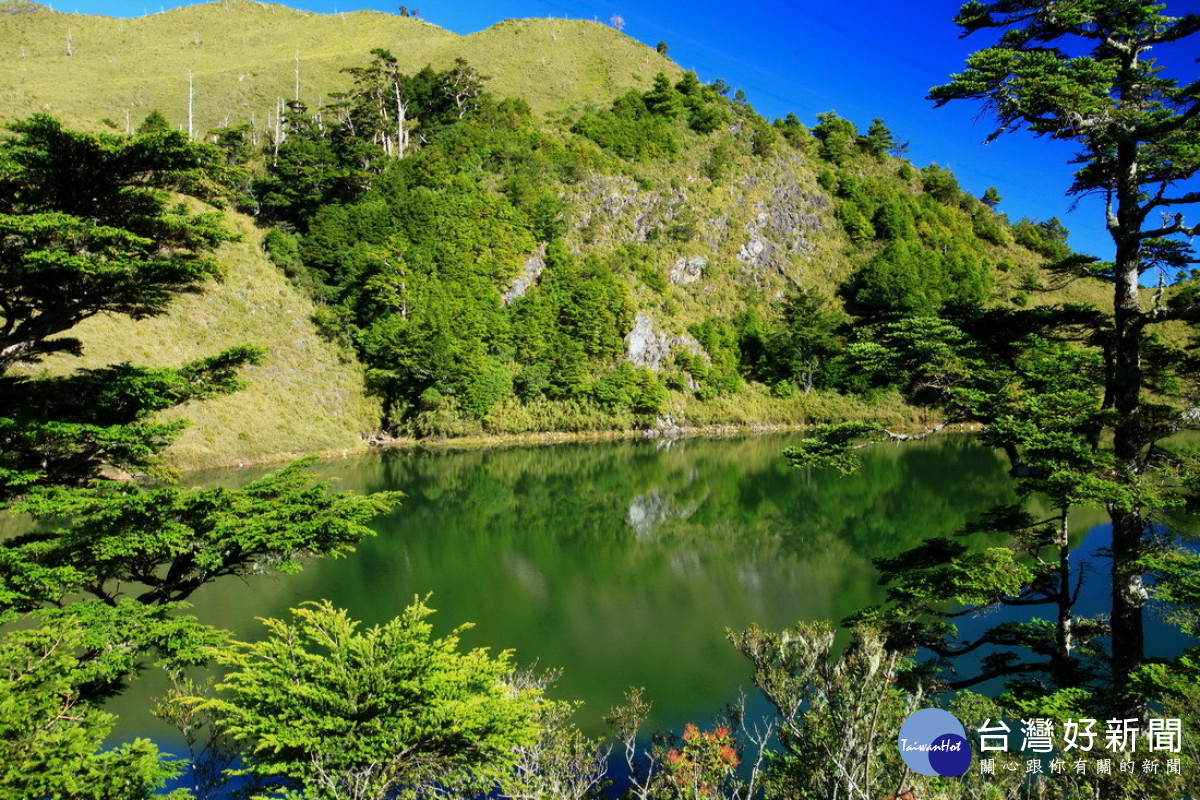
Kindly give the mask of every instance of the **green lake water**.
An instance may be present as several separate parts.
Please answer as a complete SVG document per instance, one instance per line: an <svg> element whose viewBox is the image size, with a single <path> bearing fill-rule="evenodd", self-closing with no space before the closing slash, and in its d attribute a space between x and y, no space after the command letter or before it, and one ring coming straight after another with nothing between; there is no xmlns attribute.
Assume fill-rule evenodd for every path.
<svg viewBox="0 0 1200 800"><path fill-rule="evenodd" d="M865 450L865 467L855 476L790 468L780 452L798 436L771 435L734 439L645 440L463 451L397 451L374 457L321 463L312 470L342 489L364 492L401 489L407 496L398 509L374 523L377 534L346 559L311 562L300 575L229 580L207 587L195 596L193 613L246 639L260 636L263 629L254 617L281 616L301 601L327 598L370 625L391 618L415 597L430 594L436 625L444 633L467 621L476 625L462 637L465 645L514 650L518 663L563 670L556 696L585 701L577 722L596 734L602 730L601 716L632 686L641 686L654 705L652 726L677 727L684 721L706 721L742 689L752 693L747 665L725 640L725 631L754 623L781 630L798 620L839 619L883 597L870 559L896 553L933 534L949 534L980 509L1013 498L1003 462L994 452L963 436L939 436L916 443ZM164 687L151 673L109 706L123 718L117 736L166 735L145 715L146 699ZM193 482L237 484L255 477L248 470L197 476Z"/></svg>

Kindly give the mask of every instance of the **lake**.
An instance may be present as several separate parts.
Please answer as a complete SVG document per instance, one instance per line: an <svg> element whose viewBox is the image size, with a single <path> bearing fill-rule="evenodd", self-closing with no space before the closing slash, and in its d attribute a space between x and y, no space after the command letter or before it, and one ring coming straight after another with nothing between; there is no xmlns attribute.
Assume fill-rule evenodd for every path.
<svg viewBox="0 0 1200 800"><path fill-rule="evenodd" d="M257 638L264 629L254 617L281 616L301 601L327 598L367 624L384 622L417 597L429 594L440 634L468 621L476 626L463 635L464 645L515 650L517 663L563 670L555 696L585 701L577 721L589 733L603 733L602 717L631 686L641 686L654 705L650 726L679 729L685 721L706 722L743 689L752 694L748 665L725 640L725 630L757 624L778 630L802 620L840 619L882 598L871 559L895 554L932 535L952 533L981 508L1014 499L1003 459L968 436L941 436L902 445L881 445L864 452L865 467L855 476L791 468L780 452L801 437L797 434L713 439L662 439L449 451L398 450L371 457L314 464L313 472L341 489L365 492L400 489L407 497L395 511L373 523L377 533L348 558L311 562L300 575L259 577L210 585L194 597L194 614L243 638ZM150 674L108 707L122 716L118 738L145 735L171 740L142 710L163 684ZM191 483L239 485L263 473L243 470L192 476ZM1074 538L1081 541L1091 525L1082 519Z"/></svg>

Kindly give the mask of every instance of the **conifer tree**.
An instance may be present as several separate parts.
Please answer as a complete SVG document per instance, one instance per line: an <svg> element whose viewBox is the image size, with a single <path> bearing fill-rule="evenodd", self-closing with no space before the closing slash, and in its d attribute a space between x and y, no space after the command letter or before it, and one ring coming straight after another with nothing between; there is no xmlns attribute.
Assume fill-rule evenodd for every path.
<svg viewBox="0 0 1200 800"><path fill-rule="evenodd" d="M967 70L930 93L939 106L956 99L980 100L1000 122L995 135L1021 128L1076 144L1078 169L1070 193L1097 193L1106 199L1106 224L1116 252L1112 264L1078 262L1068 267L1074 274L1103 280L1113 285L1113 316L1102 321L1096 333L1105 358L1103 408L1113 412L1113 478L1121 490L1104 499L1112 521L1112 671L1117 687L1123 690L1144 659L1144 564L1156 513L1168 500L1149 487L1156 469L1155 448L1164 437L1188 425L1182 408L1148 401L1148 350L1152 327L1171 320L1200 321L1200 304L1183 297L1167 306L1160 295L1147 304L1140 289L1140 276L1179 259L1191 260L1190 248L1174 236L1200 233L1200 225L1187 226L1179 209L1200 202L1200 192L1180 191L1177 185L1200 172L1200 82L1183 85L1165 75L1150 54L1154 47L1181 41L1200 31L1200 16L1169 17L1160 3L1105 0L1071 3L1024 0L1020 2L967 3L956 20L966 35L989 29L1003 32L998 44L970 55ZM1173 211L1160 224L1155 215Z"/></svg>
<svg viewBox="0 0 1200 800"><path fill-rule="evenodd" d="M174 605L216 578L273 569L294 572L303 556L343 553L369 531L362 523L388 505L389 499L331 495L292 466L241 490L183 491L170 486L148 489L115 476L156 471L159 455L182 425L154 421L154 412L240 388L239 368L260 358L258 349L244 345L175 369L119 364L52 377L30 376L28 367L53 354L80 354L82 343L66 334L81 321L105 312L139 319L161 314L179 293L199 291L222 271L210 251L230 237L213 215L193 213L167 194L211 179L220 151L190 142L182 133L154 130L132 137L79 133L42 114L10 126L13 134L0 140L0 510L28 513L45 524L0 542L0 623L26 617L20 632L9 627L0 639L0 706L24 721L4 727L4 760L41 758L27 763L22 796L148 796L169 773L147 741L101 754L96 751L113 720L93 705L123 688L153 654L175 669L198 663L218 637L198 620L174 614Z"/></svg>
<svg viewBox="0 0 1200 800"><path fill-rule="evenodd" d="M1185 41L1200 29L1200 16L1170 17L1159 4L1121 0L968 2L956 18L966 34L999 31L998 43L970 55L966 70L929 94L938 105L961 99L980 101L999 121L993 137L1021 129L1075 144L1077 169L1070 193L1102 196L1115 255L1111 263L1080 255L1059 260L1049 268L1065 280L1099 280L1112 286L1112 312L1070 306L1022 313L992 312L960 320L988 367L946 395L949 416L987 423L987 440L1007 451L1025 492L1048 494L1062 516L1081 504L1104 507L1112 521L1111 603L1105 622L1111 640L1106 664L1097 675L1081 675L1067 607L1076 595L1064 527L1011 510L994 513L984 527L1011 533L1016 551L1024 548L1037 563L1050 563L1049 572L1021 575L996 569L977 571L957 553L923 551L884 567L897 581L895 608L910 610L942 591L941 600L983 607L1045 593L1061 609L1051 632L992 630L990 644L1010 647L991 660L990 677L1041 672L1061 687L1117 687L1109 708L1126 715L1144 713L1145 700L1134 692L1134 677L1145 660L1144 609L1151 592L1144 578L1154 564L1179 559L1196 567L1194 552L1170 549L1162 534L1173 529L1171 515L1192 502L1196 459L1165 440L1196 423L1190 410L1199 374L1182 349L1165 346L1153 332L1163 324L1200 322L1200 293L1191 283L1148 293L1139 280L1195 263L1189 244L1179 237L1200 233L1200 227L1185 221L1183 209L1200 201L1200 193L1180 187L1200 171L1200 83L1178 84L1150 55L1155 47ZM842 463L852 443L881 435L873 426L836 426L790 454L797 463ZM929 643L955 635L951 627L907 642ZM1173 571L1153 591L1168 599ZM1009 561L1018 572L1028 564Z"/></svg>

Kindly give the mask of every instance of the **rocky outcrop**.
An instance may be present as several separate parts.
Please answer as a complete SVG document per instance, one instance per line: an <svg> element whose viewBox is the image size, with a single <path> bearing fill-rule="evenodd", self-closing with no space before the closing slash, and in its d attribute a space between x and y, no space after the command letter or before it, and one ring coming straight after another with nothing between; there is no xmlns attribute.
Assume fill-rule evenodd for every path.
<svg viewBox="0 0 1200 800"><path fill-rule="evenodd" d="M574 218L570 219L571 227L587 232L584 237L623 243L644 243L664 229L669 229L688 213L689 195L687 189L682 187L659 190L643 188L641 184L626 176L593 174L578 184L568 205Z"/></svg>
<svg viewBox="0 0 1200 800"><path fill-rule="evenodd" d="M771 270L786 276L788 265L795 256L810 256L814 248L807 235L824 228L821 212L828 209L828 201L823 195L807 191L786 163L778 165L768 174L747 177L747 191L763 184L770 186L767 198L755 204L758 212L745 228L747 239L736 256L748 273L760 275Z"/></svg>
<svg viewBox="0 0 1200 800"><path fill-rule="evenodd" d="M515 300L523 296L537 281L546 266L544 259L545 253L545 245L542 245L525 263L522 271L513 282L511 286L501 293L502 299L505 306L509 305Z"/></svg>
<svg viewBox="0 0 1200 800"><path fill-rule="evenodd" d="M702 276L707 264L705 259L698 257L689 259L682 257L676 261L669 274L670 283L678 285L686 285L694 282Z"/></svg>
<svg viewBox="0 0 1200 800"><path fill-rule="evenodd" d="M644 312L638 312L634 327L625 338L627 360L635 366L648 368L654 371L658 371L669 364L672 353L684 348L708 361L708 356L698 341L688 336L668 336L664 332L657 330L652 319Z"/></svg>

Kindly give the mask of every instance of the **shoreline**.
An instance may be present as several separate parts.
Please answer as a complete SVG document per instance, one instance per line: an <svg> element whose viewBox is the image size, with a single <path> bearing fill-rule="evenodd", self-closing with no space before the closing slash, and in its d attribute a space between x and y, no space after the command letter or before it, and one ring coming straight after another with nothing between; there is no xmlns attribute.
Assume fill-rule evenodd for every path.
<svg viewBox="0 0 1200 800"><path fill-rule="evenodd" d="M724 425L695 426L649 429L623 429L580 431L556 431L514 434L474 434L460 437L424 438L402 437L384 439L364 436L361 442L354 446L311 453L291 453L248 461L239 460L193 468L174 467L181 475L217 470L268 467L306 458L328 461L406 450L423 450L433 452L445 452L597 442L609 442L639 439L658 440L674 440L700 438L732 438L809 431L824 423L785 423L780 424ZM957 423L933 432L928 426L910 425L882 426L899 433L909 433L930 431L930 435L977 432L980 426L973 424Z"/></svg>

